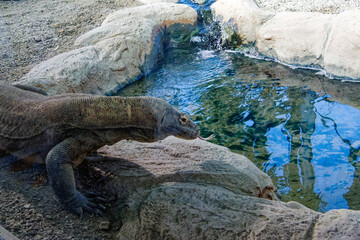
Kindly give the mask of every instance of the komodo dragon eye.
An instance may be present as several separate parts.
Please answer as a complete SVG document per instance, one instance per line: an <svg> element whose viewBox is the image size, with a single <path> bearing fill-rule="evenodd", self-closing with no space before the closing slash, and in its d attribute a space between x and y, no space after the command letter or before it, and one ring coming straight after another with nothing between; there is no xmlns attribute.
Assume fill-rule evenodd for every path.
<svg viewBox="0 0 360 240"><path fill-rule="evenodd" d="M181 125L185 126L189 124L190 120L188 116L186 114L182 114L180 117L179 121Z"/></svg>

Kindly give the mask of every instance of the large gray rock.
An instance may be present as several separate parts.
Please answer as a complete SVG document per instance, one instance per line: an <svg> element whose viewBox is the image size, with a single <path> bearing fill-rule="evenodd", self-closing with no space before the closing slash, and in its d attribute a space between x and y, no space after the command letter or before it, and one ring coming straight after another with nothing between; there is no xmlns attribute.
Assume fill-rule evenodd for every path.
<svg viewBox="0 0 360 240"><path fill-rule="evenodd" d="M261 27L265 22L273 17L273 13L264 11L260 9L254 1L250 0L219 0L210 6L213 14L215 18L219 19L222 26L222 39L224 40L231 41L232 36L235 34L240 37L243 44L247 44L256 41L257 37L257 29Z"/></svg>
<svg viewBox="0 0 360 240"><path fill-rule="evenodd" d="M188 183L168 183L153 189L141 205L138 218L125 222L118 235L118 239L124 240L141 239L259 239L309 239L312 233L312 226L318 214L293 202L288 204L276 201L271 201L263 199L236 194L222 187Z"/></svg>
<svg viewBox="0 0 360 240"><path fill-rule="evenodd" d="M20 83L31 85L44 89L50 94L58 94L72 92L76 92L100 94L110 94L119 88L147 74L163 59L165 35L169 34L174 36L190 34L194 28L197 18L197 14L195 10L185 5L169 3L155 3L137 7L124 9L109 15L100 27L94 29L80 37L75 42L75 50L61 54L37 65L21 79Z"/></svg>
<svg viewBox="0 0 360 240"><path fill-rule="evenodd" d="M188 182L221 186L235 193L245 195L270 199L278 199L274 191L276 191L271 179L254 165L251 161L244 156L232 153L229 149L203 141L198 140L190 141L181 140L174 137L169 137L166 140L150 144L127 141L123 141L110 147L103 147L98 151L103 155L125 159L139 166L146 172L146 176L138 175L148 184L170 182ZM117 172L116 175L121 176L129 174L122 172ZM120 182L124 182L121 178Z"/></svg>
<svg viewBox="0 0 360 240"><path fill-rule="evenodd" d="M286 12L274 13L262 10L255 4L253 0L219 0L211 6L214 15L219 18L222 25L223 37L229 41L229 36L236 33L240 38L242 44L254 43L258 51L263 55L277 59L283 62L298 65L303 65L320 66L328 73L332 75L356 79L360 79L360 34L360 25L356 23L360 21L360 11L347 11L340 14L327 14L308 12Z"/></svg>
<svg viewBox="0 0 360 240"><path fill-rule="evenodd" d="M360 226L360 211L342 210L333 210L323 214L321 214L315 225L314 230L313 239L323 239L346 240L355 240L360 239L360 234L359 230Z"/></svg>
<svg viewBox="0 0 360 240"><path fill-rule="evenodd" d="M313 65L321 65L324 48L324 43L326 42L331 23L331 15L327 15L318 13L298 12L283 12L277 14L271 19L258 28L257 35L257 41L256 45L259 51L264 55L279 59L284 62L292 64Z"/></svg>
<svg viewBox="0 0 360 240"><path fill-rule="evenodd" d="M360 10L355 11L347 11L337 15L333 15L331 28L329 32L328 39L324 44L325 47L323 55L323 61L324 69L330 73L340 76L345 76L353 78L360 78Z"/></svg>
<svg viewBox="0 0 360 240"><path fill-rule="evenodd" d="M116 238L121 240L134 239L320 239L359 239L360 235L358 231L360 220L360 212L347 210L336 210L324 214L311 210L296 202L285 203L277 200L276 191L269 177L257 168L244 156L233 153L228 149L201 140L187 141L171 137L155 143L141 143L130 141L122 141L112 146L106 146L99 150L99 154L109 157L108 162L104 161L96 165L96 169L103 175L109 177L104 188L116 194L122 203L116 215L123 223Z"/></svg>

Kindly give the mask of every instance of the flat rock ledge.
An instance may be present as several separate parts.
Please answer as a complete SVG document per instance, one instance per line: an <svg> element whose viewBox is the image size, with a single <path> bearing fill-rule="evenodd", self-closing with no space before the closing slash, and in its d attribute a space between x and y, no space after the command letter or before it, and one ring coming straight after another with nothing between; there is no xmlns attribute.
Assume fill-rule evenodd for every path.
<svg viewBox="0 0 360 240"><path fill-rule="evenodd" d="M123 199L122 209L117 211L122 224L116 239L126 240L135 239L360 239L360 212L348 210L334 210L324 214L313 211L296 202L285 203L278 200L275 189L270 178L256 167L252 162L242 155L232 153L229 149L200 140L187 141L171 137L155 143L141 143L129 141L122 141L112 146L106 146L98 151L101 157L108 157L95 167L101 172L106 173L108 177L104 188Z"/></svg>
<svg viewBox="0 0 360 240"><path fill-rule="evenodd" d="M134 239L360 239L360 212L348 210L334 210L324 214L313 211L296 202L285 203L278 200L275 189L270 178L256 167L252 162L242 155L232 153L229 149L200 140L186 141L174 137L170 137L162 141L154 143L141 143L129 141L122 141L112 146L106 146L98 151L99 155L108 158L96 166L99 172L107 173L108 178L105 189L118 196L124 202L119 206L127 206L116 212L123 223L116 238L121 240Z"/></svg>
<svg viewBox="0 0 360 240"><path fill-rule="evenodd" d="M94 29L78 38L75 43L74 50L56 56L36 66L17 83L35 86L45 90L51 95L73 92L99 94L111 94L118 89L147 74L163 59L165 42L168 35L182 39L194 29L197 19L197 14L195 10L186 5L170 3L154 3L136 7L123 9L113 13L106 18L100 27Z"/></svg>
<svg viewBox="0 0 360 240"><path fill-rule="evenodd" d="M237 36L242 44L253 44L262 55L276 59L288 64L305 66L320 67L326 71L329 75L354 79L360 79L360 24L360 11L356 10L351 10L336 14L327 14L311 12L274 12L266 11L258 7L254 0L218 0L211 7L213 13L216 18L220 20L222 27L222 36L225 41L233 41L234 35Z"/></svg>

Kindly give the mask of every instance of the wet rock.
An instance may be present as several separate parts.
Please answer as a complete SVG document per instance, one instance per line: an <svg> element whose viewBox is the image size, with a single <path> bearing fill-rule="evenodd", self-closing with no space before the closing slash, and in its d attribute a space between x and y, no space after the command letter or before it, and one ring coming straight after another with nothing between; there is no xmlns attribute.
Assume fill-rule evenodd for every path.
<svg viewBox="0 0 360 240"><path fill-rule="evenodd" d="M219 0L211 6L214 15L221 21L223 34L222 38L232 42L231 36L234 34L240 37L242 44L254 43L258 51L264 55L273 58L278 59L283 62L298 65L315 66L319 66L332 75L356 79L360 78L360 63L359 59L360 53L360 34L360 26L356 23L360 21L360 11L348 11L338 14L326 14L310 12L286 12L274 13L262 10L257 6L253 0Z"/></svg>

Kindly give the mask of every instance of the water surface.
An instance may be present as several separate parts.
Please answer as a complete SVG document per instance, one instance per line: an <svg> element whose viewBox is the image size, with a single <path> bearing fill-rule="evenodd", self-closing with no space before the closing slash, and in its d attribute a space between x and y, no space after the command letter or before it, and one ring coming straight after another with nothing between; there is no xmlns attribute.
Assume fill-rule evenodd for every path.
<svg viewBox="0 0 360 240"><path fill-rule="evenodd" d="M247 58L235 52L204 50L186 48L167 51L165 62L160 68L141 80L123 89L119 94L123 96L144 95L159 97L166 100L190 115L201 128L203 137L215 133L217 137L211 142L228 147L233 151L246 156L271 177L282 195L284 201L295 200L317 211L325 211L342 208L360 209L359 179L360 141L360 99L359 94L360 84L352 83L342 83L338 80L332 80L308 70L294 69L272 62Z"/></svg>

